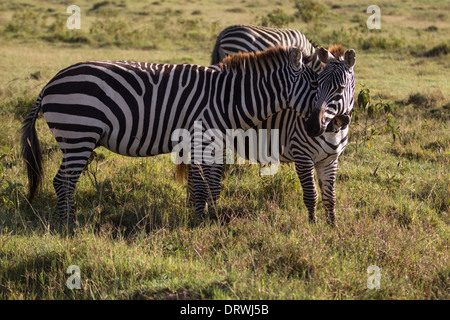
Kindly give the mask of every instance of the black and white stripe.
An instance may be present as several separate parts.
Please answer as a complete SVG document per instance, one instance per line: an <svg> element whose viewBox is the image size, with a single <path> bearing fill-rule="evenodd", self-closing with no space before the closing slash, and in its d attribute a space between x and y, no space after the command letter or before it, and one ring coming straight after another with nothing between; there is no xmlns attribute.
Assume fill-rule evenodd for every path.
<svg viewBox="0 0 450 320"><path fill-rule="evenodd" d="M293 108L304 115L312 104L314 95L305 95L315 74L302 65L302 52L297 48L287 48L277 47L258 54L250 53L227 59L218 65L210 67L183 64L179 65L118 61L94 61L79 63L62 70L43 88L35 105L23 123L22 148L30 179L30 192L29 197L31 201L41 179L41 162L39 144L34 127L38 111L42 108L44 116L63 153L63 160L53 182L57 194L59 211L63 221L74 214L73 195L77 181L94 149L100 145L121 155L139 157L170 153L177 142L170 139L175 129L185 129L193 133L195 121L201 121L203 131L213 128L223 132L227 129L246 129L253 127L273 114L287 108ZM209 177L214 165L197 164L191 166L196 204L196 214L202 215L210 193L209 186L214 190L215 180Z"/></svg>

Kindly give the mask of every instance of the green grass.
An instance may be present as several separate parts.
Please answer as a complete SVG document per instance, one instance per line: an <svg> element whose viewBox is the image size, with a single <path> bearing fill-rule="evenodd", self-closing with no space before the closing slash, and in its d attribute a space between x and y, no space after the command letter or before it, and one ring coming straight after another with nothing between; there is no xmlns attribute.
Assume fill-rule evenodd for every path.
<svg viewBox="0 0 450 320"><path fill-rule="evenodd" d="M446 1L380 1L382 29L369 31L365 27L366 9L372 2L322 1L320 14L310 23L302 21L295 1L240 0L217 3L202 0L184 1L76 1L81 8L82 28L73 32L64 28L67 17L65 3L24 0L0 3L0 119L2 127L0 133L0 299L388 299L449 299L449 174L450 65L448 61L449 7ZM352 122L349 144L340 162L337 180L337 226L331 229L326 223L320 200L316 225L309 224L300 184L292 164L283 166L274 177L259 177L257 165L227 166L221 197L215 212L201 225L195 224L192 209L186 206L186 189L174 181L174 167L168 155L139 159L119 156L101 148L80 179L75 196L79 225L71 235L60 232L52 179L59 165L61 154L42 117L36 123L45 159L43 187L31 207L26 200L27 180L20 154L19 130L23 117L32 106L40 90L61 69L82 60L133 60L155 62L208 64L216 36L226 26L237 23L260 24L264 22L299 29L320 45L343 44L356 50L357 94L364 84L369 89L374 102L391 100L394 106L394 119L399 135L395 142L390 132L384 132L384 118L373 121L362 114L357 124ZM381 290L367 290L367 269L372 264L381 268ZM69 265L77 265L81 272L81 290L69 290L66 286ZM372 127L379 132L366 140Z"/></svg>

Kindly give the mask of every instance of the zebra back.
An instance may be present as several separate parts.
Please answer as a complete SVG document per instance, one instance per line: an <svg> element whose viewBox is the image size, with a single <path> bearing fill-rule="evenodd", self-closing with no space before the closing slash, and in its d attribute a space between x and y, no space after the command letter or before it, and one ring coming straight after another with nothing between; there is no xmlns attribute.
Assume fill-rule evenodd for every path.
<svg viewBox="0 0 450 320"><path fill-rule="evenodd" d="M239 52L256 52L280 45L287 47L294 46L299 48L306 53L304 58L308 59L304 62L312 68L311 69L317 73L321 71L322 65L316 52L315 47L306 37L305 35L298 31L293 29L285 29L273 28L241 24L228 27L221 32L217 38L212 54L211 60L211 64L216 64L223 60L228 55L233 55Z"/></svg>

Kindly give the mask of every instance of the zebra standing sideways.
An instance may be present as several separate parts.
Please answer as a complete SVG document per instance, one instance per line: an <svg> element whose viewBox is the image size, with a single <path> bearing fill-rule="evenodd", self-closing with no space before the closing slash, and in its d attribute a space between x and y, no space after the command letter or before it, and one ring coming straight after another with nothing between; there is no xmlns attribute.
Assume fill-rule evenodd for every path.
<svg viewBox="0 0 450 320"><path fill-rule="evenodd" d="M303 200L308 210L310 220L315 222L315 214L318 197L316 189L314 174L314 167L317 172L320 188L328 222L334 223L335 217L335 183L338 159L340 155L344 150L348 140L348 126L354 102L353 99L355 82L353 68L355 62L354 52L348 51L345 60L342 46L333 46L328 53L322 49L316 50L303 34L295 30L270 28L242 25L228 27L222 31L218 37L212 56L213 65L225 55L237 54L240 50L245 52L263 50L272 45L283 43L293 43L299 45L303 49L312 53L312 60L309 64L316 73L320 72L322 65L332 62L323 74L319 78L319 85L322 89L319 101L330 101L329 106L338 109L335 116L323 134L318 137L311 137L305 133L306 119L300 117L295 111L287 109L275 114L256 126L254 131L279 129L279 145L280 162L294 162L303 190ZM188 191L190 200L194 200L193 185L190 174L188 175ZM176 171L179 177L183 177L185 168L179 164ZM217 200L221 192L218 188L213 195L213 201ZM272 155L269 133L269 138L267 148ZM216 173L216 179L221 179L220 173Z"/></svg>
<svg viewBox="0 0 450 320"><path fill-rule="evenodd" d="M24 121L22 129L22 154L26 164L29 180L29 201L31 202L40 183L42 171L42 159L35 124L40 109L63 154L62 163L53 181L58 200L60 218L64 222L75 218L74 211L73 195L77 181L94 149L100 145L120 155L133 156L151 156L170 152L179 141L171 141L171 135L175 129L188 129L192 134L196 121L201 121L203 131L213 128L223 132L227 129L247 129L253 127L273 114L287 108L292 108L304 115L313 103L312 96L304 93L311 91L310 84L316 75L302 64L302 51L296 47L289 48L277 47L258 53L246 53L227 58L221 63L212 67L185 64L178 65L120 61L94 61L78 63L60 71L42 90L33 108ZM210 178L209 173L214 164L194 163L190 170L193 178L196 215L203 216L210 186L216 182ZM322 119L324 112L312 112L310 118L312 134L317 134L315 128L325 125L327 119ZM206 148L202 143L201 152Z"/></svg>

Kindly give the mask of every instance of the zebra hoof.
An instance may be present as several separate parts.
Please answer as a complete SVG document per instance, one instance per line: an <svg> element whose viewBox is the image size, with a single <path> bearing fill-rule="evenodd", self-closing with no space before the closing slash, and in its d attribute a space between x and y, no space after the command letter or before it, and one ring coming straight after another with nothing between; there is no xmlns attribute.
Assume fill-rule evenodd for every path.
<svg viewBox="0 0 450 320"><path fill-rule="evenodd" d="M205 214L197 214L194 216L193 223L196 226L200 225L205 222L206 218Z"/></svg>
<svg viewBox="0 0 450 320"><path fill-rule="evenodd" d="M334 216L332 217L327 217L326 221L329 226L332 227L336 227L335 217Z"/></svg>
<svg viewBox="0 0 450 320"><path fill-rule="evenodd" d="M78 223L73 215L68 218L61 218L60 221L60 230L63 232L67 232L70 234L72 234L74 230L78 225Z"/></svg>

